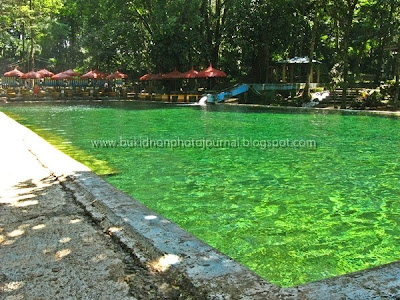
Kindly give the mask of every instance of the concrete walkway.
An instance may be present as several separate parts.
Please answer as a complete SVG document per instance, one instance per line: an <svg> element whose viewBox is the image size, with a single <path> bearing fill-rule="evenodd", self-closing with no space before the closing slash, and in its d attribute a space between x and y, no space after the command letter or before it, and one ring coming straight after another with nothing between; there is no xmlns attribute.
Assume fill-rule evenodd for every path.
<svg viewBox="0 0 400 300"><path fill-rule="evenodd" d="M137 266L129 255L94 223L78 205L53 174L39 162L26 146L24 137L26 133L19 125L0 113L0 299L154 299L180 299L179 290L148 271Z"/></svg>

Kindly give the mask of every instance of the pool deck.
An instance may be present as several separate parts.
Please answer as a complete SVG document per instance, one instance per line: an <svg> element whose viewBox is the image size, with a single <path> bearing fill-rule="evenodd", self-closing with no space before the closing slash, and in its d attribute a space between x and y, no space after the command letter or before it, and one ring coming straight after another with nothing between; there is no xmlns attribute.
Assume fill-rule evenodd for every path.
<svg viewBox="0 0 400 300"><path fill-rule="evenodd" d="M400 262L290 288L281 288L268 282L241 265L191 235L170 221L150 210L129 196L111 186L84 166L53 147L33 132L6 116L0 113L0 265L0 295L5 295L4 299L57 299L58 294L68 299L168 299L395 299L400 297Z"/></svg>

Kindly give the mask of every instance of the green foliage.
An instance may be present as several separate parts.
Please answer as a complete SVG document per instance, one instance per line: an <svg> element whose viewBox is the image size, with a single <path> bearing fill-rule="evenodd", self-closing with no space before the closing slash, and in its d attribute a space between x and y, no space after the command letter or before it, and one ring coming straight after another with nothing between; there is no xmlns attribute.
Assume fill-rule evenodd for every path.
<svg viewBox="0 0 400 300"><path fill-rule="evenodd" d="M281 80L279 74L270 71L275 61L296 56L309 56L312 42L312 29L316 26L314 57L323 62L323 79L336 85L346 80L362 80L361 74L372 74L376 82L386 79L392 79L394 58L392 52L386 49L396 43L399 32L400 9L396 0L344 0L326 1L325 5L315 9L316 0L297 1L293 0L274 1L270 0L65 0L2 0L0 4L0 67L7 69L12 65L19 63L22 69L48 67L56 71L71 67L96 68L106 71L121 69L135 78L146 72L168 72L176 68L181 71L185 71L193 66L199 69L206 67L211 63L223 69L235 80L260 82Z"/></svg>
<svg viewBox="0 0 400 300"><path fill-rule="evenodd" d="M382 101L384 100L384 94L379 90L370 90L367 89L360 91L358 97L357 97L352 101L350 105L352 108L359 109L373 108L377 108L383 105Z"/></svg>

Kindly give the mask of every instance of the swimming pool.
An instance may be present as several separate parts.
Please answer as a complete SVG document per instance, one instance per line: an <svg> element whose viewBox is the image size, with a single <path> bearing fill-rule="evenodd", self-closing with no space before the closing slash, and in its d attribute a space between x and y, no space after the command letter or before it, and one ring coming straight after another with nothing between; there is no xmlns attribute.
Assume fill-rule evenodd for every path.
<svg viewBox="0 0 400 300"><path fill-rule="evenodd" d="M261 108L226 106L184 106L134 102L115 102L86 104L37 104L3 105L0 109L56 144L67 153L90 166L112 184L173 221L199 238L240 262L271 282L285 287L339 275L399 260L400 254L400 122L399 118L318 112L274 111ZM316 145L309 145L308 141L315 141Z"/></svg>

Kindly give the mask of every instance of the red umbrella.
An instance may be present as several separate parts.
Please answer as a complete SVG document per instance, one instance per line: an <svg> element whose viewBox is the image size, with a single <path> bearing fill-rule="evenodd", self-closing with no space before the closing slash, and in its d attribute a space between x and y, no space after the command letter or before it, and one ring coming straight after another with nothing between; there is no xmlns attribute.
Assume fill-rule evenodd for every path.
<svg viewBox="0 0 400 300"><path fill-rule="evenodd" d="M88 78L93 79L98 77L98 75L91 70L91 71L88 72L82 75L81 78Z"/></svg>
<svg viewBox="0 0 400 300"><path fill-rule="evenodd" d="M118 71L115 72L111 74L106 77L108 79L121 79L129 77L125 74Z"/></svg>
<svg viewBox="0 0 400 300"><path fill-rule="evenodd" d="M73 78L73 76L67 74L67 73L62 72L57 74L51 77L52 80L62 80L66 79L69 80Z"/></svg>
<svg viewBox="0 0 400 300"><path fill-rule="evenodd" d="M98 75L98 79L102 79L106 78L107 74L99 71L97 70L93 71Z"/></svg>
<svg viewBox="0 0 400 300"><path fill-rule="evenodd" d="M187 78L188 79L192 78L196 78L198 77L198 73L200 72L197 71L193 69L195 68L191 67L193 68L188 71L184 73L183 72L183 76L182 74L183 78Z"/></svg>
<svg viewBox="0 0 400 300"><path fill-rule="evenodd" d="M21 77L24 73L18 70L16 66L14 69L5 73L4 74L5 77Z"/></svg>
<svg viewBox="0 0 400 300"><path fill-rule="evenodd" d="M164 78L164 75L161 73L157 73L159 74L154 74L150 80L160 80Z"/></svg>
<svg viewBox="0 0 400 300"><path fill-rule="evenodd" d="M210 65L207 69L206 69L198 73L197 76L199 78L204 78L221 77L225 77L227 76L226 73L220 70L213 68L211 64Z"/></svg>
<svg viewBox="0 0 400 300"><path fill-rule="evenodd" d="M43 77L42 75L37 72L33 71L31 71L29 72L24 74L19 78L24 79L39 79Z"/></svg>
<svg viewBox="0 0 400 300"><path fill-rule="evenodd" d="M163 74L161 73L155 74L150 73L146 74L140 77L139 80L142 81L144 81L159 80L163 79Z"/></svg>
<svg viewBox="0 0 400 300"><path fill-rule="evenodd" d="M92 71L92 70L90 71L85 74L81 76L81 78L96 79L102 79L104 76L104 74L100 72L96 71Z"/></svg>
<svg viewBox="0 0 400 300"><path fill-rule="evenodd" d="M73 77L77 77L81 75L79 73L74 71L73 69L68 69L70 70L67 70L63 72L61 72L69 75Z"/></svg>
<svg viewBox="0 0 400 300"><path fill-rule="evenodd" d="M151 80L150 78L155 75L152 75L154 74L149 73L147 74L146 74L140 77L139 79L140 81L144 81Z"/></svg>
<svg viewBox="0 0 400 300"><path fill-rule="evenodd" d="M42 69L36 72L39 73L41 75L43 76L41 77L51 77L55 74L45 69Z"/></svg>
<svg viewBox="0 0 400 300"><path fill-rule="evenodd" d="M179 72L176 68L174 71L167 73L162 76L163 79L176 79L183 78L183 73Z"/></svg>

